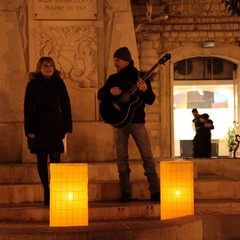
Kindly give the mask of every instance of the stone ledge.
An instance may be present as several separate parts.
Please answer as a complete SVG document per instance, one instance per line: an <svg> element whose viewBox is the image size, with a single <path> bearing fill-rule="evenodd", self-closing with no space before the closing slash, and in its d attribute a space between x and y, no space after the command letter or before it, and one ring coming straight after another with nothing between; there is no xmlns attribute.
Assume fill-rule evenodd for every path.
<svg viewBox="0 0 240 240"><path fill-rule="evenodd" d="M155 240L184 240L188 239L195 240L203 240L202 222L201 218L197 216L187 216L185 217L162 221L158 220L148 220L143 218L141 219L121 221L105 221L90 223L89 226L77 227L49 227L47 223L24 223L4 222L0 223L0 240L7 240L57 240L61 239L68 240L82 239L87 240L98 240L102 239L107 240L118 240L122 239L127 240L144 240L148 239Z"/></svg>

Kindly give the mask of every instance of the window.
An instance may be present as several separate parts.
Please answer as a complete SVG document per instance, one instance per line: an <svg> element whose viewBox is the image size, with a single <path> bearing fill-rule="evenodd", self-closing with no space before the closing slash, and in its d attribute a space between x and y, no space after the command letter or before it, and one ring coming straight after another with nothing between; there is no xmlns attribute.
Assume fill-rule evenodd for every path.
<svg viewBox="0 0 240 240"><path fill-rule="evenodd" d="M233 80L234 75L234 71L236 67L236 65L230 61L214 57L193 57L195 58L185 59L180 61L174 64L174 80L229 80Z"/></svg>
<svg viewBox="0 0 240 240"><path fill-rule="evenodd" d="M214 123L215 129L211 131L212 135L212 157L228 156L228 150L226 140L226 134L229 127L233 127L234 117L234 72L236 69L236 65L229 61L214 57L194 57L194 58L182 60L174 64L174 117L174 131L175 157L192 157L192 140L195 134L195 130L192 125L193 116L191 111L193 108L197 108L200 114L207 113L209 114ZM228 116L227 118L223 116Z"/></svg>

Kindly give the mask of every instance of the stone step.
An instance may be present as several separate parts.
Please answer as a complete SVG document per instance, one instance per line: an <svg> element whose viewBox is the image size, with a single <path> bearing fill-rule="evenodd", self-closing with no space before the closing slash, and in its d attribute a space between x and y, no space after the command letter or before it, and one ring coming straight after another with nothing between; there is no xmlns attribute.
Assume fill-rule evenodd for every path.
<svg viewBox="0 0 240 240"><path fill-rule="evenodd" d="M171 240L184 240L188 239L195 240L229 239L235 240L240 239L240 228L238 227L240 223L239 206L239 202L231 203L221 199L217 201L195 202L195 215L165 220L161 220L157 217L147 216L122 220L122 216L119 212L119 206L115 206L120 217L116 220L113 220L106 215L108 220L93 221L92 212L100 210L101 206L94 210L94 206L90 207L89 216L89 225L76 227L50 227L48 219L44 219L48 216L48 209L41 206L33 206L21 205L17 206L9 205L8 208L0 206L0 216L6 215L0 218L0 240L68 240L72 239L103 240L118 240L122 239L127 240L148 239ZM123 210L132 214L136 212L136 206L135 206L132 211L128 209L133 205L139 205L139 203L132 203L121 206ZM111 204L101 203L104 204L102 212L106 211L113 213ZM29 211L32 211L30 218L25 218ZM228 209L227 215L223 213L222 209ZM197 211L201 208L205 208L203 212ZM153 207L154 211L157 211L157 208ZM39 215L37 221L35 221L37 215ZM24 218L19 218L19 216L24 216ZM13 218L10 217L14 214ZM93 213L97 215L99 213Z"/></svg>
<svg viewBox="0 0 240 240"><path fill-rule="evenodd" d="M159 219L160 213L160 204L148 201L132 201L128 203L121 203L117 201L107 201L105 202L89 202L89 222L105 221L114 220L121 220L143 218L152 218ZM24 204L4 204L0 205L0 221L10 221L27 222L31 221L38 222L49 222L49 208L44 206L39 203L26 203Z"/></svg>
<svg viewBox="0 0 240 240"><path fill-rule="evenodd" d="M194 159L195 173L195 179L197 179L199 174L215 174L237 180L240 180L240 176L238 170L240 166L240 159ZM0 164L0 184L21 183L39 183L39 177L37 171L37 167L36 163L29 163L9 164L3 163L5 164ZM113 162L92 162L88 164L89 168L89 181L118 181L118 174L116 162L112 161ZM144 172L141 160L129 160L129 164L132 171L131 174L131 180L145 180ZM159 174L159 163L163 160L156 159L156 169ZM173 159L167 159L170 160L175 160ZM191 159L188 161L192 161Z"/></svg>
<svg viewBox="0 0 240 240"><path fill-rule="evenodd" d="M214 175L199 175L199 178L195 180L194 189L194 199L240 199L240 181L232 180ZM0 187L1 196L0 200L0 204L18 203L37 202L43 202L43 191L42 187L40 183L36 183L28 184L23 183L21 184L1 184ZM89 201L104 201L115 200L119 199L120 195L120 187L118 181L110 181L106 182L100 181L95 182L89 182L89 195ZM148 185L147 181L141 180L143 181L132 181L132 197L135 199L146 200L150 198L150 193L148 189Z"/></svg>
<svg viewBox="0 0 240 240"><path fill-rule="evenodd" d="M21 184L1 184L0 187L1 196L0 200L0 204L16 203L39 202L43 202L43 189L40 183L27 184L23 183ZM120 189L119 182L115 181L109 182L103 182L97 181L99 182L89 182L88 187L88 193L89 201L116 200L120 198ZM133 198L144 199L150 199L150 193L148 189L148 183L145 181L134 181L132 184L132 194Z"/></svg>
<svg viewBox="0 0 240 240"><path fill-rule="evenodd" d="M26 222L28 223L11 222L5 221L0 223L0 240L62 240L60 239L68 240L122 240L120 239L129 240L145 240L149 239L154 240L184 240L188 239L195 240L202 240L203 236L202 219L198 216L187 216L185 217L161 221L158 219L150 219L146 218L131 220L105 221L95 222L90 222L88 226L72 227L49 227L48 222Z"/></svg>
<svg viewBox="0 0 240 240"><path fill-rule="evenodd" d="M240 166L240 159L194 159L195 173L195 180L198 174L216 174L220 176L227 177L236 180L240 180L240 175L238 170ZM0 184L21 183L39 183L39 177L37 171L37 167L36 163L20 163L18 164L0 164ZM118 181L118 175L116 162L112 161L113 162L93 162L89 163L89 181ZM144 172L141 160L130 160L129 162L131 170L131 180L145 180ZM162 160L156 160L156 169L159 174L159 162ZM175 160L173 159L165 159L168 160ZM191 159L188 161L192 161Z"/></svg>
<svg viewBox="0 0 240 240"><path fill-rule="evenodd" d="M134 200L128 203L121 203L117 201L93 202L89 202L89 222L109 221L124 220L130 220L143 218L148 219L156 219L160 220L160 203L156 203L148 201L142 201ZM49 222L49 208L42 205L42 203L22 203L18 204L0 204L0 221L29 222ZM194 205L194 215L220 215L229 214L236 215L236 214L240 215L240 209L239 200L220 199L216 200L195 200Z"/></svg>
<svg viewBox="0 0 240 240"><path fill-rule="evenodd" d="M39 183L40 181L37 170L37 163L24 163L22 164L0 164L0 183L4 184L15 183ZM118 174L116 162L97 162L93 163L88 163L88 169L89 181L114 181L118 180ZM141 160L130 160L129 163L132 170L131 175L131 179L136 180L145 180L144 172ZM156 169L159 174L159 162L156 162Z"/></svg>

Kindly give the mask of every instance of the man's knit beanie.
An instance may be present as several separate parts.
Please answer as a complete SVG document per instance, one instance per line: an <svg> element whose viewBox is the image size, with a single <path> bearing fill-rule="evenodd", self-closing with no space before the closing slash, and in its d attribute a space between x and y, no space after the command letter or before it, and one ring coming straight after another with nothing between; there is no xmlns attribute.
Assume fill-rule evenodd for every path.
<svg viewBox="0 0 240 240"><path fill-rule="evenodd" d="M118 49L117 49L114 54L113 57L114 58L116 58L129 62L132 60L131 54L128 48L126 47L122 47Z"/></svg>

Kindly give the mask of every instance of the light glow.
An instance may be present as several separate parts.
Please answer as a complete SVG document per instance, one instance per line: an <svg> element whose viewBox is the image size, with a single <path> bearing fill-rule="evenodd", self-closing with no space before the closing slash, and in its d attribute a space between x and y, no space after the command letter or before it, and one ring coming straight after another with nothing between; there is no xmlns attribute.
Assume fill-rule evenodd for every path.
<svg viewBox="0 0 240 240"><path fill-rule="evenodd" d="M193 161L161 161L160 164L160 187L161 197L160 212L161 220L168 219L190 215L194 215L194 180Z"/></svg>
<svg viewBox="0 0 240 240"><path fill-rule="evenodd" d="M68 200L73 200L73 194L74 193L70 192L68 194Z"/></svg>
<svg viewBox="0 0 240 240"><path fill-rule="evenodd" d="M177 190L175 193L176 196L179 196L180 194L181 193Z"/></svg>
<svg viewBox="0 0 240 240"><path fill-rule="evenodd" d="M87 226L88 224L88 164L80 164L76 163L72 164L68 163L50 163L50 172L51 176L50 181L50 222L49 220L50 227Z"/></svg>

